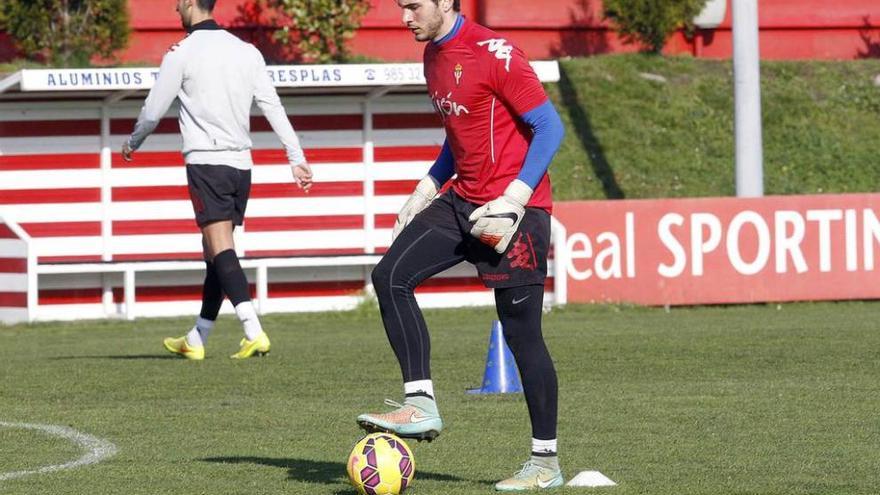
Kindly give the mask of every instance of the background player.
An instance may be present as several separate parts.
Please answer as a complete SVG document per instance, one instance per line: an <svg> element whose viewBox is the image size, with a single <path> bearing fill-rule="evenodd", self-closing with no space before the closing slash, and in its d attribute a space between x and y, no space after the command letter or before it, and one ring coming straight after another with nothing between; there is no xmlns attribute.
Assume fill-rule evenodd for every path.
<svg viewBox="0 0 880 495"><path fill-rule="evenodd" d="M257 49L219 27L212 17L215 0L177 0L176 9L188 34L164 56L158 77L143 106L132 134L123 146L122 155L128 161L164 116L176 97L180 101L179 123L182 136L189 191L202 237L207 271L203 288L202 309L195 325L184 337L164 339L166 350L194 360L204 359L206 341L213 327L225 294L229 298L244 329L245 336L233 358L241 359L270 352L270 342L260 323L250 298L247 280L234 249L233 226L242 224L250 190L252 161L249 131L251 106L255 100L284 146L297 184L307 192L312 183L312 173L282 104L267 73L263 57Z"/></svg>
<svg viewBox="0 0 880 495"><path fill-rule="evenodd" d="M367 430L386 430L407 438L434 439L443 427L435 399L430 372L430 342L426 326L413 291L424 280L465 260L474 263L485 286L495 289L496 308L521 375L532 426L532 456L514 476L495 484L498 490L522 490L560 486L564 482L557 458L557 377L542 336L541 321L550 233L551 188L546 170L563 137L562 122L523 53L494 32L459 15L459 0L397 0L404 22L418 41L428 42L424 54L424 69L430 98L443 121L447 136L439 157L401 210L394 228L395 241L372 274L386 333L403 372L405 403L386 401L396 409L386 414L361 414L357 422ZM439 189L456 173L449 190L435 198Z"/></svg>

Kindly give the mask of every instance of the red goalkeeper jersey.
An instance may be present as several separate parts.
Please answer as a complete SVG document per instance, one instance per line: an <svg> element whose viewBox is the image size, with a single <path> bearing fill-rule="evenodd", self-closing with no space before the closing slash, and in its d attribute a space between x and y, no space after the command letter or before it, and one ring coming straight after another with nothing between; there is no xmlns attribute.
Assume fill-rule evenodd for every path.
<svg viewBox="0 0 880 495"><path fill-rule="evenodd" d="M458 31L441 43L428 42L424 54L424 69L429 95L444 124L448 142L454 158L456 175L451 185L465 200L481 205L500 196L521 171L532 136L532 131L519 117L548 100L544 88L522 52L497 33L465 19ZM551 211L552 202L549 176L545 174L527 205Z"/></svg>

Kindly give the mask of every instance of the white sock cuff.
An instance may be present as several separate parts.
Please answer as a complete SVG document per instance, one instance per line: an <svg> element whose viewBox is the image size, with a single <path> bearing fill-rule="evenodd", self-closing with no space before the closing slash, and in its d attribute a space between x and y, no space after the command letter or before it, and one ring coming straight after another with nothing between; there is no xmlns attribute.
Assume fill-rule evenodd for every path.
<svg viewBox="0 0 880 495"><path fill-rule="evenodd" d="M263 331L255 309L251 301L244 301L235 306L235 311L244 328L244 332L246 336L247 340L254 341Z"/></svg>
<svg viewBox="0 0 880 495"><path fill-rule="evenodd" d="M557 439L545 440L537 439L532 437L532 452L538 454L557 454Z"/></svg>
<svg viewBox="0 0 880 495"><path fill-rule="evenodd" d="M405 395L424 393L430 395L433 399L434 393L432 380L428 379L429 380L418 380L404 383L404 387Z"/></svg>
<svg viewBox="0 0 880 495"><path fill-rule="evenodd" d="M204 342L199 331L195 326L187 334L185 338L188 345L196 347L200 347L204 346Z"/></svg>
<svg viewBox="0 0 880 495"><path fill-rule="evenodd" d="M236 313L240 320L250 317L256 317L256 312L254 307L252 301L244 301L233 307Z"/></svg>
<svg viewBox="0 0 880 495"><path fill-rule="evenodd" d="M201 316L197 318L195 325L199 330L204 331L208 331L212 330L215 324L215 321L206 319Z"/></svg>

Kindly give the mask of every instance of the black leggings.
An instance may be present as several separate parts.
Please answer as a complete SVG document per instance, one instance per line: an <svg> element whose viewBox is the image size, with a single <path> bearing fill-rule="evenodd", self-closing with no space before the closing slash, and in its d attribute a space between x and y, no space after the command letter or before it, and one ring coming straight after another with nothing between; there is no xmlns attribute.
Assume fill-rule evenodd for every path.
<svg viewBox="0 0 880 495"><path fill-rule="evenodd" d="M540 285L529 285L495 290L496 310L503 327L505 339L515 358L520 374L531 421L533 437L537 439L548 440L556 438L558 390L556 372L550 355L543 338L541 325L544 287Z"/></svg>
<svg viewBox="0 0 880 495"><path fill-rule="evenodd" d="M403 230L371 274L387 336L400 365L404 382L430 379L430 339L423 316L414 296L414 289L429 277L454 266L465 259L467 244L435 231L427 224L415 221ZM528 285L495 290L496 308L504 329L505 338L517 362L531 419L534 439L556 439L557 407L557 380L552 361L543 340L541 328L543 285Z"/></svg>

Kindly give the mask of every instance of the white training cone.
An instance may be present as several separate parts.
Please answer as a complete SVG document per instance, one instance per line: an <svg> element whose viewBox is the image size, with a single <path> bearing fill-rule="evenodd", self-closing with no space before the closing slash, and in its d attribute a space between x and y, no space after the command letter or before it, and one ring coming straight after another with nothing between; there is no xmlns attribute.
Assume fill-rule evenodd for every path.
<svg viewBox="0 0 880 495"><path fill-rule="evenodd" d="M598 471L581 471L568 482L566 486L579 487L591 487L612 486L616 486L616 483Z"/></svg>

